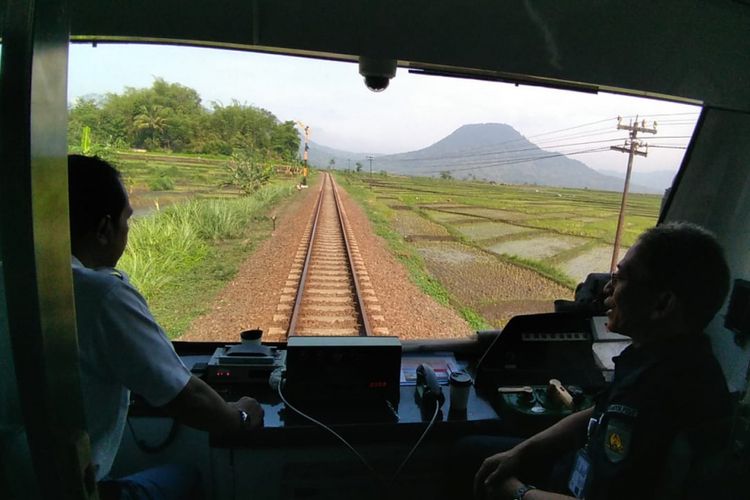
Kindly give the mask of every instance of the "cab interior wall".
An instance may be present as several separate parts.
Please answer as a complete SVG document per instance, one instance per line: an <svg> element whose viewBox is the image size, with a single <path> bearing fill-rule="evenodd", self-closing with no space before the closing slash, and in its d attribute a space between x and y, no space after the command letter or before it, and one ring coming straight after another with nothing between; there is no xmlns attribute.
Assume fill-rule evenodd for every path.
<svg viewBox="0 0 750 500"><path fill-rule="evenodd" d="M750 255L747 250L750 239L750 220L747 216L750 211L750 145L745 141L729 139L749 136L750 132L750 113L729 111L709 107L705 109L700 129L695 135L690 153L686 158L679 177L679 181L664 220L686 220L702 225L715 233L723 244L730 268L732 279L750 279ZM715 352L724 370L731 391L739 391L745 387L750 349L735 342L734 335L723 326L728 301L710 324L708 330L713 342Z"/></svg>

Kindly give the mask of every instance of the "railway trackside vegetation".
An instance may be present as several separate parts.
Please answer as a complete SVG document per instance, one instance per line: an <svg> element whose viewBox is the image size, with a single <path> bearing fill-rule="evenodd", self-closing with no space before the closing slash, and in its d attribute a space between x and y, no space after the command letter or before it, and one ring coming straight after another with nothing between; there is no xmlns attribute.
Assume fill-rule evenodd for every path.
<svg viewBox="0 0 750 500"><path fill-rule="evenodd" d="M171 338L179 337L194 318L201 314L214 295L234 277L239 265L256 246L272 233L272 221L267 215L271 207L296 191L292 179L258 189L253 195L227 199L204 199L175 204L132 221L128 245L119 265L148 301L153 312Z"/></svg>

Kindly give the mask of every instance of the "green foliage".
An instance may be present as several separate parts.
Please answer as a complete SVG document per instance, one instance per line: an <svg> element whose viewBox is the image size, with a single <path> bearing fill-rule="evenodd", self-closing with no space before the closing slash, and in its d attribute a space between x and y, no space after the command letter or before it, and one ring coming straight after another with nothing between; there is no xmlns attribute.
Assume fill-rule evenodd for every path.
<svg viewBox="0 0 750 500"><path fill-rule="evenodd" d="M224 200L197 200L172 206L148 216L135 219L131 225L128 244L118 266L128 274L133 283L147 299L170 336L178 336L187 325L185 317L191 318L198 314L197 310L206 298L183 293L185 288L194 288L196 284L211 280L217 286L232 278L235 269L233 265L228 268L216 261L217 257L226 255L227 242L236 241L228 247L248 247L242 240L252 228L252 220L262 220L264 212L270 206L294 191L292 185L267 186L253 196ZM174 287L179 287L181 293L174 293ZM187 302L177 304L182 296Z"/></svg>
<svg viewBox="0 0 750 500"><path fill-rule="evenodd" d="M166 174L162 174L151 179L148 184L150 191L169 191L174 189L175 185L173 178Z"/></svg>
<svg viewBox="0 0 750 500"><path fill-rule="evenodd" d="M271 128L271 135L270 139L272 152L278 158L288 162L296 160L300 142L300 138L298 134L293 121L287 121L279 125Z"/></svg>
<svg viewBox="0 0 750 500"><path fill-rule="evenodd" d="M232 154L232 158L226 163L226 167L230 175L230 184L234 185L247 194L253 194L270 181L274 171L273 166L260 160L257 156L244 152Z"/></svg>
<svg viewBox="0 0 750 500"><path fill-rule="evenodd" d="M179 152L229 155L238 150L250 149L270 160L290 161L296 158L300 140L292 120L282 123L269 111L233 101L229 106L213 103L210 110L203 107L198 92L188 87L156 78L149 89L126 88L122 94L109 93L104 96L78 98L69 111L68 145L72 152L81 144L84 127L89 127L91 143L127 148Z"/></svg>
<svg viewBox="0 0 750 500"><path fill-rule="evenodd" d="M469 308L465 307L460 307L459 312L471 327L473 329L477 331L484 330L492 329L492 325L489 324L481 315Z"/></svg>
<svg viewBox="0 0 750 500"><path fill-rule="evenodd" d="M209 254L209 248L201 239L192 221L180 216L179 208L171 207L165 211L134 221L130 231L128 245L119 265L129 274L132 281L147 300L175 276L187 272Z"/></svg>
<svg viewBox="0 0 750 500"><path fill-rule="evenodd" d="M82 129L81 144L81 152L85 155L90 154L91 145L90 132L91 132L90 127L84 125Z"/></svg>
<svg viewBox="0 0 750 500"><path fill-rule="evenodd" d="M359 173L362 171L363 167L362 163L360 162L356 162L355 164L356 172Z"/></svg>
<svg viewBox="0 0 750 500"><path fill-rule="evenodd" d="M443 180L451 180L454 178L453 177L450 171L441 171L440 174L440 178Z"/></svg>

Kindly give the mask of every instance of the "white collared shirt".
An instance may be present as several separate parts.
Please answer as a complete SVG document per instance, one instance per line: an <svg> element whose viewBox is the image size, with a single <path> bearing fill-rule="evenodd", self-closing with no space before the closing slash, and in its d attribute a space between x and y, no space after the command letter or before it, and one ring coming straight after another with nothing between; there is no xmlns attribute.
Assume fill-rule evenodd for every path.
<svg viewBox="0 0 750 500"><path fill-rule="evenodd" d="M186 385L191 375L175 351L165 333L152 316L145 300L129 282L125 274L112 268L88 269L76 257L72 257L75 302L84 408L92 446L92 459L97 468L96 479L100 480L109 473L123 434L129 401L130 391L137 393L153 406L161 406L173 400Z"/></svg>

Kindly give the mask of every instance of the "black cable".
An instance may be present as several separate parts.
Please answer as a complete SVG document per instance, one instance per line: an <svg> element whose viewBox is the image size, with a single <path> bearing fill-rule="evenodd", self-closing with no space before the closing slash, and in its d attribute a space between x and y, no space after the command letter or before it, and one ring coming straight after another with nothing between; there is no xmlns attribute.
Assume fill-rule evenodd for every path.
<svg viewBox="0 0 750 500"><path fill-rule="evenodd" d="M168 433L164 440L158 444L152 445L137 437L129 417L126 417L126 421L131 434L136 446L142 451L149 454L154 454L162 451L172 444L176 437L180 426L176 419L172 419L172 424Z"/></svg>
<svg viewBox="0 0 750 500"><path fill-rule="evenodd" d="M344 438L330 427L301 411L287 401L282 392L282 383L279 383L277 390L279 397L285 404L285 405L296 413L324 429L330 433L343 443L360 461L376 480L380 481L381 479L375 470L359 452Z"/></svg>
<svg viewBox="0 0 750 500"><path fill-rule="evenodd" d="M440 411L440 401L435 401L436 406L435 411L429 423L416 443L411 449L394 474L391 479L391 482L395 482L405 466L421 443L429 431L434 425L438 415Z"/></svg>

